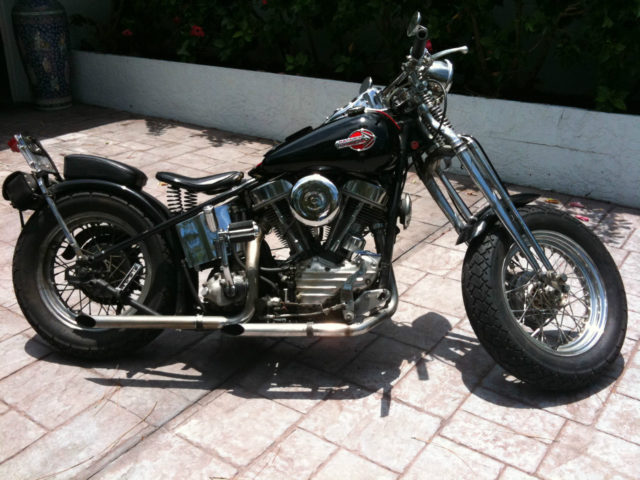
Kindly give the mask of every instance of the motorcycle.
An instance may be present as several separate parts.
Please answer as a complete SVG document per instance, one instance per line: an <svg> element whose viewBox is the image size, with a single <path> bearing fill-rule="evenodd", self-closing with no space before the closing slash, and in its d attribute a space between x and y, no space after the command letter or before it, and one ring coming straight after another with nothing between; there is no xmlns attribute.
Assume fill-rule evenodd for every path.
<svg viewBox="0 0 640 480"><path fill-rule="evenodd" d="M456 242L468 244L462 270L463 299L470 323L483 346L502 367L522 380L543 389L570 390L589 384L618 357L626 331L626 299L621 278L608 251L593 233L572 216L553 209L529 205L538 195L510 195L478 140L456 132L446 116L448 92L452 84L453 64L444 57L469 50L465 46L431 54L426 48L428 33L416 12L406 32L414 41L397 77L385 88L372 86L371 78L365 79L355 100L333 112L319 128L304 127L270 150L245 179L243 172L229 172L195 179L171 172L157 172L156 178L167 185L167 207L143 190L147 177L137 168L104 158L77 154L65 156L62 176L37 138L17 134L9 145L24 155L32 172L14 172L4 181L3 196L20 212L33 210L17 241L13 263L14 292L26 318L43 339L62 352L89 358L119 355L150 342L163 329L218 329L231 336L350 336L366 333L396 312L398 293L392 267L393 249L400 227L410 227L412 200L403 190L408 171L412 166L459 236ZM458 160L489 204L475 213L469 209L447 176L453 158ZM289 254L279 259L272 252L274 239L287 246ZM197 194L207 195L207 200L198 204Z"/></svg>

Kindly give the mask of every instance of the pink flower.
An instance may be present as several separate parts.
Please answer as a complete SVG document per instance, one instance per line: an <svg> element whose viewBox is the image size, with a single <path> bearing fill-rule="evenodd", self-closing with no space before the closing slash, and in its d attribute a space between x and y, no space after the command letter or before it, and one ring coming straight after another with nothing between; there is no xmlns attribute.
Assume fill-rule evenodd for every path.
<svg viewBox="0 0 640 480"><path fill-rule="evenodd" d="M432 40L427 40L426 45L426 49L431 53L433 51L433 47L431 41Z"/></svg>
<svg viewBox="0 0 640 480"><path fill-rule="evenodd" d="M266 0L262 0L262 5L266 6L268 3L268 1Z"/></svg>
<svg viewBox="0 0 640 480"><path fill-rule="evenodd" d="M204 37L205 35L204 31L201 27L197 25L193 25L191 28L190 33L191 36L200 37Z"/></svg>
<svg viewBox="0 0 640 480"><path fill-rule="evenodd" d="M129 29L126 29L121 32L122 36L129 37L133 36L133 32Z"/></svg>
<svg viewBox="0 0 640 480"><path fill-rule="evenodd" d="M174 24L178 25L179 24L181 23L181 17L177 16L176 15L173 19Z"/></svg>

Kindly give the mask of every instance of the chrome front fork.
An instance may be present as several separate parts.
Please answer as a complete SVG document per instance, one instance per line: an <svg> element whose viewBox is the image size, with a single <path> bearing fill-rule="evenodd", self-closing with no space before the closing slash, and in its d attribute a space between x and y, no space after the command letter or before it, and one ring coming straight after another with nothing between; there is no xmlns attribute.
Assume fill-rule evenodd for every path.
<svg viewBox="0 0 640 480"><path fill-rule="evenodd" d="M489 160L475 139L469 136L459 136L450 128L439 130L449 141L462 165L469 174L474 183L482 192L494 212L532 267L538 273L552 272L553 268L549 260L519 213ZM441 161L436 159L425 164L418 172L423 182L434 199L459 234L465 231L475 229L478 222L439 166ZM421 112L424 119L436 129L440 128L440 121L435 119L425 107ZM436 177L440 179L451 201L448 202L436 181Z"/></svg>

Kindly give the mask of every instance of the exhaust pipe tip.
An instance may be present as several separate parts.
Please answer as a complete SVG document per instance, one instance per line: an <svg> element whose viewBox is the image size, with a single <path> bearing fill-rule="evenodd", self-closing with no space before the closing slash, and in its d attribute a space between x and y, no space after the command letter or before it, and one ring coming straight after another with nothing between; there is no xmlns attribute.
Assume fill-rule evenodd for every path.
<svg viewBox="0 0 640 480"><path fill-rule="evenodd" d="M96 323L95 319L93 319L90 315L81 314L76 317L76 323L80 326L84 328L91 328L95 327Z"/></svg>
<svg viewBox="0 0 640 480"><path fill-rule="evenodd" d="M223 333L234 336L239 336L243 334L245 330L245 328L240 324L230 324L222 327L221 330Z"/></svg>

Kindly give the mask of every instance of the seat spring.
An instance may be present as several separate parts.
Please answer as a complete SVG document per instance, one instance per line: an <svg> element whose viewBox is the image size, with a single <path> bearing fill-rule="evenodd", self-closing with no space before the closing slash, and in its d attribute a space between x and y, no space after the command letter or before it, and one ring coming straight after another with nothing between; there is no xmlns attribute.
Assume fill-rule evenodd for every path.
<svg viewBox="0 0 640 480"><path fill-rule="evenodd" d="M192 191L186 191L184 192L183 199L183 209L186 211L191 209L197 206L198 202L197 193Z"/></svg>
<svg viewBox="0 0 640 480"><path fill-rule="evenodd" d="M167 200L168 208L171 213L178 214L183 212L183 208L182 195L181 189L170 185L167 189Z"/></svg>

